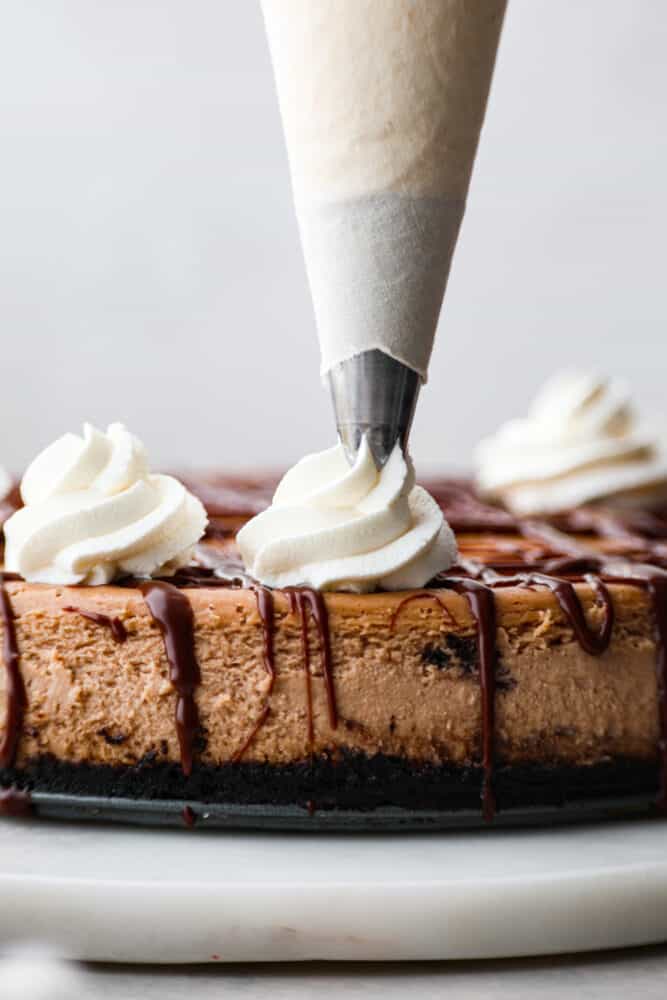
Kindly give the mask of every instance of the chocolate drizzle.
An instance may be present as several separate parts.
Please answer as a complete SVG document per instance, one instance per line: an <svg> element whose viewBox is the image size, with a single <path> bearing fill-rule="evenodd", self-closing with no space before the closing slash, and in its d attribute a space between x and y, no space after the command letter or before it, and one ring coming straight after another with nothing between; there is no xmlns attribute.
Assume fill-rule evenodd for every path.
<svg viewBox="0 0 667 1000"><path fill-rule="evenodd" d="M486 822L492 822L496 809L493 783L494 771L495 712L496 666L497 657L496 648L496 612L494 595L490 588L476 580L461 578L446 578L442 582L444 588L453 590L465 596L477 626L480 675L480 686L482 706L482 765L483 771L482 794L483 815Z"/></svg>
<svg viewBox="0 0 667 1000"><path fill-rule="evenodd" d="M467 600L476 623L480 674L480 686L482 705L482 765L483 771L482 794L483 814L486 821L490 823L495 813L495 795L493 785L495 725L496 651L496 623L495 602L492 591L478 580L438 576L438 586L461 593ZM427 598L435 600L440 607L444 618L452 625L458 624L451 612L434 592L423 591L404 598L393 613L390 623L392 631L403 608L409 603Z"/></svg>
<svg viewBox="0 0 667 1000"><path fill-rule="evenodd" d="M124 643L127 639L127 631L121 619L115 616L114 617L101 613L84 609L74 606L67 606L62 609L70 613L76 613L87 620L93 623L109 629L114 641L120 644Z"/></svg>
<svg viewBox="0 0 667 1000"><path fill-rule="evenodd" d="M160 581L150 581L139 585L153 620L159 627L164 639L165 649L170 670L170 679L177 693L175 716L183 771L187 777L192 771L195 738L200 728L199 715L194 695L201 680L200 668L195 654L194 631L194 616L190 602L183 592L171 584Z"/></svg>
<svg viewBox="0 0 667 1000"><path fill-rule="evenodd" d="M494 589L513 586L544 587L552 592L582 648L590 655L599 656L609 647L615 618L613 602L608 588L601 578L592 574L591 569L600 570L601 559L585 558L578 556L546 563L545 568L567 570L585 580L594 591L603 611L603 622L598 632L589 626L573 582L542 572L529 570L504 576L494 568L470 560L463 563L462 568L468 576L460 577L443 574L436 579L435 586L457 591L466 597L477 623L482 704L482 722L483 814L486 821L490 823L495 813L495 797L493 788L495 727L496 654L496 617ZM665 756L665 775L667 775L667 750ZM667 726L667 703L664 721Z"/></svg>
<svg viewBox="0 0 667 1000"><path fill-rule="evenodd" d="M660 791L657 805L661 812L667 812L667 577L654 576L648 582L648 588L653 604L657 634L658 653L657 658L657 688L660 728L659 750L660 772Z"/></svg>
<svg viewBox="0 0 667 1000"><path fill-rule="evenodd" d="M291 615L299 613L302 640L307 718L307 734L309 747L312 754L314 743L314 728L311 675L310 666L310 648L308 632L308 622L305 608L299 591L287 591Z"/></svg>
<svg viewBox="0 0 667 1000"><path fill-rule="evenodd" d="M5 586L5 576L0 573L0 619L3 629L2 653L6 678L6 714L3 741L0 745L0 766L5 768L13 766L27 706L27 695L20 667L20 658L14 621L14 614L9 595Z"/></svg>
<svg viewBox="0 0 667 1000"><path fill-rule="evenodd" d="M274 644L275 640L275 604L273 591L246 574L241 564L227 554L217 555L215 551L202 546L198 557L207 564L182 569L171 579L172 585L182 588L203 587L222 587L251 589L254 593L262 629L264 646L263 656L265 669L270 679L266 702L256 723L242 746L234 753L232 760L237 761L243 756L261 729L270 713L269 700L275 683L276 673ZM299 614L303 653L308 743L312 750L314 743L314 718L309 627L309 619L313 620L318 634L322 672L325 686L329 724L333 730L338 726L338 714L333 674L328 611L322 594L312 589L294 587L285 590L291 614Z"/></svg>
<svg viewBox="0 0 667 1000"><path fill-rule="evenodd" d="M437 600L446 616L450 613L433 588L455 590L466 598L476 623L480 670L482 795L484 816L489 821L495 813L494 775L495 705L497 663L495 590L518 586L549 589L578 642L589 655L600 656L610 647L616 613L608 583L625 583L643 588L651 598L656 625L658 689L661 733L660 745L661 775L660 804L667 809L667 582L667 516L636 514L626 516L583 507L545 520L518 518L479 499L464 481L426 484L436 496L452 526L464 535L462 541L466 554L478 548L481 558L466 558L449 573L437 577L426 590L405 599L393 614L392 627L404 603L428 597ZM330 722L334 727L337 717L326 607L321 595L304 587L286 590L291 612L300 616L309 743L314 745L314 723L309 616L313 618L319 632ZM212 568L188 569L173 581L179 586L247 586L255 591L265 642L264 661L273 686L275 667L273 661L274 615L272 592L246 576L241 566L227 556ZM594 592L603 617L599 626L589 624L575 583L586 583ZM250 734L234 758L242 756L268 716L268 702ZM593 534L604 543L604 552L593 547L582 536Z"/></svg>
<svg viewBox="0 0 667 1000"><path fill-rule="evenodd" d="M585 579L595 591L603 609L603 622L599 632L592 629L586 620L580 600L572 582L532 570L504 575L488 565L465 559L458 568L464 575L458 575L457 571L439 575L433 583L434 587L455 591L465 597L476 623L478 648L481 701L482 768L483 772L482 792L483 814L487 823L493 819L496 809L493 782L495 763L495 702L497 665L495 588L517 586L546 587L553 593L583 649L591 655L599 656L609 647L614 621L614 608L608 588L601 580L588 571L591 567L590 558L584 561L578 553L576 560L570 557L557 563L560 569L585 574ZM452 614L432 591L408 596L392 615L391 628L403 606L409 602L428 596L436 599L446 615ZM665 696L666 708L665 722L667 726L667 696ZM553 560L548 566L557 566ZM664 622L667 630L667 612ZM667 750L665 755L667 771Z"/></svg>
<svg viewBox="0 0 667 1000"><path fill-rule="evenodd" d="M0 788L0 816L16 818L26 818L32 815L33 811L31 796L30 791L11 786L7 788Z"/></svg>
<svg viewBox="0 0 667 1000"><path fill-rule="evenodd" d="M325 684L329 725L332 729L336 729L338 724L338 715L332 667L328 613L322 593L309 588L288 588L285 592L289 601L291 614L299 614L300 619L303 650L307 713L308 739L312 751L314 740L314 727L310 647L308 628L308 614L312 617L316 627L320 644L321 666Z"/></svg>
<svg viewBox="0 0 667 1000"><path fill-rule="evenodd" d="M270 713L270 706L265 704L256 722L252 728L249 734L239 749L234 752L230 760L235 763L240 761L252 743L258 733L264 724Z"/></svg>
<svg viewBox="0 0 667 1000"><path fill-rule="evenodd" d="M458 625L452 613L434 592L426 591L422 591L410 595L402 600L396 608L392 615L390 622L390 630L393 631L397 621L405 606L413 602L422 601L426 599L434 601L438 604L444 618L454 627Z"/></svg>
<svg viewBox="0 0 667 1000"><path fill-rule="evenodd" d="M197 820L197 815L193 809L188 805L184 805L181 815L185 826L191 829L195 827Z"/></svg>
<svg viewBox="0 0 667 1000"><path fill-rule="evenodd" d="M485 636L487 649L495 628L491 622L494 589L513 586L546 587L552 592L582 648L590 655L599 656L609 648L614 627L615 611L608 583L624 584L643 588L650 597L656 628L657 663L656 668L660 734L659 746L660 782L657 804L661 811L667 811L667 571L667 513L621 512L595 508L580 508L557 515L547 521L518 518L479 500L465 483L443 484L439 497L445 515L460 532L513 532L529 542L539 541L544 547L542 553L521 545L506 545L492 535L477 541L479 548L485 550L483 559L466 559L449 574L438 576L430 586L455 590L464 582L456 576L461 569L465 579L473 580L490 595L476 610L480 637ZM575 584L584 581L595 593L603 614L599 630L593 629L587 622ZM480 681L487 689L483 696L483 744L488 750L493 744L489 728L494 713L489 710L489 670L485 670L480 646ZM483 754L486 786L494 767L487 754ZM600 540L600 549L576 537L577 533L584 533ZM509 554L520 557L518 563L507 560ZM494 552L500 559L494 563Z"/></svg>
<svg viewBox="0 0 667 1000"><path fill-rule="evenodd" d="M252 589L254 590L258 612L261 621L264 647L263 656L265 669L269 677L269 684L267 692L267 699L256 722L245 740L239 749L233 753L231 760L236 763L242 758L263 726L270 713L269 699L274 687L276 677L274 648L275 628L274 600L272 591L260 585L254 585Z"/></svg>
<svg viewBox="0 0 667 1000"><path fill-rule="evenodd" d="M656 671L660 733L658 752L660 768L659 807L667 812L667 512L622 512L583 507L540 520L519 518L478 498L464 480L425 484L439 501L450 524L461 534L460 543L466 557L451 571L436 578L429 587L402 600L392 617L392 628L402 607L411 600L434 599L452 626L458 625L437 590L451 590L466 598L477 630L481 713L482 804L485 820L491 820L496 810L496 790L502 769L495 759L495 723L498 662L496 639L496 591L511 587L547 588L582 649L591 656L601 656L610 646L616 616L609 584L625 584L643 589L650 599L656 631ZM125 581L126 585L140 588L152 617L163 634L172 684L177 691L176 722L184 775L191 774L199 720L195 693L201 677L194 646L194 614L184 590L196 587L250 588L254 593L263 636L263 666L269 678L265 702L254 725L231 760L240 761L270 715L270 697L276 681L274 592L249 577L235 559L208 551L211 561L181 570L168 581ZM336 728L338 719L326 601L319 592L299 587L285 591L291 613L299 616L303 657L310 751L315 743L311 618L317 631L330 727ZM0 754L0 766L12 767L28 702L21 674L12 607L3 580L0 584L0 619L3 625L3 657L7 680L7 708L5 729ZM128 636L121 620L73 606L66 609L111 630L114 640L121 643ZM219 514L226 532L228 516L245 517L234 496L219 494ZM585 583L595 594L599 624L590 624L577 584ZM11 788L0 797L0 812L7 810L23 793ZM253 485L259 498L264 486L258 479Z"/></svg>
<svg viewBox="0 0 667 1000"><path fill-rule="evenodd" d="M564 615L572 628L579 643L586 652L595 656L601 655L609 646L615 617L614 606L608 589L601 579L590 573L584 574L584 579L595 592L603 610L603 621L599 633L591 628L586 620L580 599L572 582L540 572L524 572L508 576L503 576L494 570L469 562L467 566L473 578L478 579L490 588L497 587L522 586L533 588L545 587L553 593ZM445 586L447 576L442 578Z"/></svg>
<svg viewBox="0 0 667 1000"><path fill-rule="evenodd" d="M275 667L274 645L275 631L274 600L272 591L262 586L256 586L254 589L258 612L262 626L264 645L264 663L266 671L270 679L267 695L271 694L275 681L276 672Z"/></svg>

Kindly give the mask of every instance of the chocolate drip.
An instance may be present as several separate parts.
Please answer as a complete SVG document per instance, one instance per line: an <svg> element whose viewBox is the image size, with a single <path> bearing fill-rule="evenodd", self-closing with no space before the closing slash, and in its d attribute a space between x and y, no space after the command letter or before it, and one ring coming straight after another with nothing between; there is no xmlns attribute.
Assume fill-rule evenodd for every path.
<svg viewBox="0 0 667 1000"><path fill-rule="evenodd" d="M190 829L195 827L197 820L197 816L195 812L189 805L185 805L181 813L183 821L186 827L190 828Z"/></svg>
<svg viewBox="0 0 667 1000"><path fill-rule="evenodd" d="M270 680L267 692L267 702L262 711L257 724L240 750L233 755L233 761L243 755L261 728L269 713L268 702L274 686L276 675L274 645L275 631L274 599L272 590L261 585L246 573L241 563L227 554L222 554L201 543L197 551L197 556L203 564L183 567L167 580L155 581L160 585L170 588L177 593L181 590L207 588L248 589L254 592L263 633L263 656L264 666ZM146 595L146 585L128 577L123 583L128 586L138 586Z"/></svg>
<svg viewBox="0 0 667 1000"><path fill-rule="evenodd" d="M20 657L16 635L13 610L9 596L4 584L5 576L0 573L0 620L3 626L2 652L6 677L6 695L7 703L4 734L0 750L0 766L7 768L13 765L22 729L25 712L27 708L27 695L20 667Z"/></svg>
<svg viewBox="0 0 667 1000"><path fill-rule="evenodd" d="M607 587L601 580L587 573L586 580L596 593L604 610L603 622L599 632L591 628L586 620L580 600L572 582L540 573L525 573L509 579L496 582L504 586L516 584L529 587L546 587L553 593L582 648L591 655L598 656L605 652L610 642L615 617L613 603Z"/></svg>
<svg viewBox="0 0 667 1000"><path fill-rule="evenodd" d="M30 792L11 786L10 788L0 789L0 816L16 818L26 818L32 815L33 810Z"/></svg>
<svg viewBox="0 0 667 1000"><path fill-rule="evenodd" d="M336 729L338 724L338 716L332 667L328 614L324 598L320 592L307 588L289 588L285 592L290 604L290 610L292 614L298 613L300 617L304 660L304 666L308 720L308 735L309 743L312 747L314 740L313 711L310 663L310 646L308 632L308 614L310 614L316 626L320 643L322 669L325 685L329 723L332 729Z"/></svg>
<svg viewBox="0 0 667 1000"><path fill-rule="evenodd" d="M495 600L492 590L477 580L441 577L438 582L445 589L453 590L465 596L476 623L480 674L482 734L482 765L483 771L482 794L483 815L486 822L492 822L496 809L493 784L494 768L495 716L496 663L496 617ZM426 598L435 600L439 605L446 619L456 626L456 621L444 604L434 593L424 592L406 597L398 606L391 619L390 628L394 628L401 610L410 602Z"/></svg>
<svg viewBox="0 0 667 1000"><path fill-rule="evenodd" d="M159 581L151 581L139 585L152 618L162 632L170 673L170 679L177 693L175 716L183 771L186 776L190 776L192 769L195 738L199 729L199 716L194 693L201 680L200 668L195 654L194 631L194 617L190 601L179 589L171 584Z"/></svg>
<svg viewBox="0 0 667 1000"><path fill-rule="evenodd" d="M270 680L267 692L267 700L256 722L243 744L232 756L232 762L238 762L245 754L263 726L270 713L269 699L274 686L276 677L274 648L275 628L274 603L273 593L269 589L256 584L253 588L262 626L264 646L264 665ZM311 707L311 719L312 717L312 702L308 700Z"/></svg>
<svg viewBox="0 0 667 1000"><path fill-rule="evenodd" d="M449 574L438 575L426 591L408 597L392 615L392 628L404 603L428 597L439 601L433 588L454 589L465 595L477 622L482 694L482 753L484 773L484 811L488 819L494 814L493 745L495 670L495 589L512 586L548 587L582 647L589 655L600 656L610 645L616 614L608 583L623 583L643 588L650 597L656 624L658 688L661 736L659 747L661 763L660 803L667 809L667 575L667 511L621 511L601 506L581 507L541 519L516 517L504 509L479 498L470 482L461 479L425 482L453 529L468 536L463 544L469 554L483 557L465 560ZM292 612L301 615L309 720L309 739L313 740L312 700L307 615L310 609L320 630L326 657L330 657L328 628L321 629L321 618L326 622L326 608L319 594L298 588L287 593ZM178 586L257 586L227 554L217 557L216 569L197 570L200 579L173 579ZM594 592L603 613L600 629L590 627L574 583L586 582ZM331 721L336 712L329 658L324 669ZM601 551L590 546L584 534L600 539ZM298 596L309 592L310 598Z"/></svg>
<svg viewBox="0 0 667 1000"><path fill-rule="evenodd" d="M493 785L495 725L496 649L496 621L495 600L492 590L483 583L473 579L445 577L438 577L438 585L445 589L453 590L465 596L476 622L479 660L482 710L482 766L483 770L482 799L484 820L491 822L495 814L495 797ZM392 615L389 628L393 629L402 610L409 602L426 599L435 600L449 624L457 625L454 617L435 593L427 591L413 594L402 600Z"/></svg>
<svg viewBox="0 0 667 1000"><path fill-rule="evenodd" d="M265 723L270 713L270 707L267 703L263 708L261 713L246 739L239 749L233 753L231 760L235 763L241 760L244 755Z"/></svg>
<svg viewBox="0 0 667 1000"><path fill-rule="evenodd" d="M496 676L496 615L495 600L492 590L483 583L476 580L463 578L447 578L442 581L443 588L453 590L465 596L477 626L480 684L482 707L482 764L483 772L482 795L483 815L486 822L492 822L496 809L494 786L495 704Z"/></svg>
<svg viewBox="0 0 667 1000"><path fill-rule="evenodd" d="M309 746L312 754L314 742L314 728L310 658L310 648L308 632L308 622L305 607L301 598L301 591L290 590L286 592L289 601L291 614L299 614L302 640L307 718L307 734Z"/></svg>
<svg viewBox="0 0 667 1000"><path fill-rule="evenodd" d="M220 553L206 545L199 545L197 554L202 565L186 568L177 572L170 580L173 585L184 588L212 586L249 589L254 591L264 636L264 664L270 679L269 696L273 688L275 680L275 659L274 650L275 624L273 592L246 573L242 565L227 553ZM326 691L329 722L332 729L337 727L337 709L332 667L332 661L327 606L320 592L307 588L288 588L285 592L290 604L291 613L300 615L304 657L309 740L312 745L314 737L310 661L310 646L308 636L308 614L312 617L317 629L320 642L322 668Z"/></svg>
<svg viewBox="0 0 667 1000"><path fill-rule="evenodd" d="M427 599L434 601L438 604L443 616L452 627L457 627L458 623L450 611L435 593L428 591L422 591L408 596L401 601L393 613L390 623L390 632L394 629L397 621L404 607L411 603Z"/></svg>
<svg viewBox="0 0 667 1000"><path fill-rule="evenodd" d="M656 630L657 660L656 670L659 712L660 808L667 809L667 572L667 511L654 513L583 507L539 520L517 517L476 497L469 485L462 481L426 485L436 496L453 527L470 535L462 545L473 558L434 580L431 586L456 591L466 597L477 627L482 719L481 732L482 796L485 819L490 820L495 813L495 698L497 655L495 590L512 586L549 588L581 647L590 655L599 656L609 647L614 625L614 607L608 584L617 582L643 588L651 600ZM276 677L274 651L275 629L273 593L247 575L238 560L202 545L198 565L179 571L172 579L144 584L129 580L126 585L140 586L151 614L163 633L172 682L177 692L176 718L183 770L190 774L199 719L194 694L201 677L194 650L194 621L191 605L182 591L197 586L253 589L263 632L265 669L269 677L267 701L247 738L232 759L240 761L270 714L268 702ZM338 724L326 603L318 592L299 587L286 591L292 613L299 613L303 648L310 748L314 747L314 732L309 615L314 621L319 636L329 719L332 729ZM26 694L20 672L11 605L4 587L0 590L0 615L4 624L4 660L8 678L7 690L8 712L0 760L6 767L15 755L26 705ZM575 583L587 582L602 610L602 624L594 629L588 622ZM111 629L114 640L123 642L115 620L126 638L123 622L77 608L67 608ZM218 494L221 530L229 531L225 517L240 514L235 497ZM392 617L392 628L403 605L412 599L435 599L446 615L450 612L432 589L405 598ZM588 545L587 535L596 538L601 551Z"/></svg>
<svg viewBox="0 0 667 1000"><path fill-rule="evenodd" d="M656 804L661 812L667 812L667 576L653 576L648 583L648 590L652 600L657 634L657 689L660 730L660 737L658 746L660 766L660 793Z"/></svg>
<svg viewBox="0 0 667 1000"><path fill-rule="evenodd" d="M608 588L599 576L595 576L606 561L598 555L589 553L549 560L543 565L548 572L526 571L501 574L497 568L470 560L462 562L462 568L474 578L482 581L489 587L509 587L513 586L546 587L553 593L582 648L591 655L601 655L609 647L615 618L614 606ZM598 633L590 627L585 617L581 603L572 581L553 575L554 572L569 575L585 580L594 591L604 612L602 625ZM439 585L448 577L444 574L437 579ZM514 567L503 566L502 569L507 570Z"/></svg>
<svg viewBox="0 0 667 1000"><path fill-rule="evenodd" d="M222 559L211 559L211 565L194 565L181 568L172 576L164 580L181 589L206 588L222 588L227 589L252 588L256 583L253 578L246 575L241 565L235 561L228 558ZM129 581L129 585L136 585L136 581ZM200 551L204 548L202 544Z"/></svg>
<svg viewBox="0 0 667 1000"><path fill-rule="evenodd" d="M254 588L258 612L262 626L264 645L264 665L270 680L267 696L271 694L275 681L276 672L275 667L274 645L275 633L274 600L272 591L261 585Z"/></svg>
<svg viewBox="0 0 667 1000"><path fill-rule="evenodd" d="M453 590L466 597L477 627L477 646L479 653L479 678L482 701L482 802L484 818L488 824L493 819L496 809L493 785L495 725L496 669L496 607L492 590L477 580L453 577L443 575L438 578L438 585L447 590ZM403 599L392 615L389 627L393 629L403 608L412 602L426 599L436 601L448 622L456 626L456 619L436 594L427 590Z"/></svg>
<svg viewBox="0 0 667 1000"><path fill-rule="evenodd" d="M87 620L104 627L109 628L114 641L120 644L124 643L127 639L127 631L121 619L116 616L112 617L102 613L86 610L76 606L68 606L63 609L65 612L76 613Z"/></svg>

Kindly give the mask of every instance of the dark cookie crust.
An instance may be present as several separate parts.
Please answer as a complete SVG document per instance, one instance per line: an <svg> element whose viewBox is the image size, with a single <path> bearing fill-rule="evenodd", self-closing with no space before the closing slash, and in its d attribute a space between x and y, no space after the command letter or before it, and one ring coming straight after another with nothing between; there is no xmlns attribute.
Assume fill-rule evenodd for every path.
<svg viewBox="0 0 667 1000"><path fill-rule="evenodd" d="M241 762L215 767L195 763L191 776L185 777L178 763L158 763L150 756L132 767L67 763L48 756L32 759L21 768L0 770L0 786L12 785L34 792L156 801L178 800L225 805L315 806L319 810L357 810L366 812L385 807L453 812L480 809L483 775L479 766L429 765L389 756L344 753L281 766L261 763ZM560 807L612 798L645 797L647 804L656 798L659 778L657 761L622 758L587 766L517 764L497 766L494 780L498 812L535 807Z"/></svg>

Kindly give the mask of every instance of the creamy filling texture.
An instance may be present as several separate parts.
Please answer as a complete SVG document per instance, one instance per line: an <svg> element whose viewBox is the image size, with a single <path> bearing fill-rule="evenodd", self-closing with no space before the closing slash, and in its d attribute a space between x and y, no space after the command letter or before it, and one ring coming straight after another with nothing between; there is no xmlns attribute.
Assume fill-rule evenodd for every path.
<svg viewBox="0 0 667 1000"><path fill-rule="evenodd" d="M551 378L537 395L526 418L511 420L477 446L475 457L477 486L482 494L502 501L514 512L521 515L544 514L595 501L624 505L639 503L644 506L667 501L667 453L657 434L639 422L632 406L628 388L621 379L599 377L589 373L563 372Z"/></svg>
<svg viewBox="0 0 667 1000"><path fill-rule="evenodd" d="M104 433L86 423L82 437L68 432L49 446L29 466L20 485L25 507L13 514L5 524L5 568L29 581L54 584L103 584L126 574L144 577L169 574L190 560L193 547L203 534L208 520L202 504L174 477L149 473L145 448L122 424L114 423Z"/></svg>
<svg viewBox="0 0 667 1000"><path fill-rule="evenodd" d="M349 467L341 445L305 458L287 473L279 485L270 507L246 524L236 539L248 572L263 583L271 587L308 586L322 590L371 591L375 589L398 590L418 588L454 563L458 554L455 539L436 502L421 487L415 486L413 467L397 445L385 466L379 472L365 438L353 467Z"/></svg>

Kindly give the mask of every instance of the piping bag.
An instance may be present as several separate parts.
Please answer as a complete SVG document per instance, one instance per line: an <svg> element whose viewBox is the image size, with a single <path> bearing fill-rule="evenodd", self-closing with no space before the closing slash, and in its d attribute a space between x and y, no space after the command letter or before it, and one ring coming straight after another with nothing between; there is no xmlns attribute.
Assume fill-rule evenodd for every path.
<svg viewBox="0 0 667 1000"><path fill-rule="evenodd" d="M461 220L488 95L507 0L262 0L289 158L295 204L320 341L323 377L330 387L339 436L351 464L365 433L379 468L385 463L397 440L405 450L420 387L426 378L434 337Z"/></svg>

